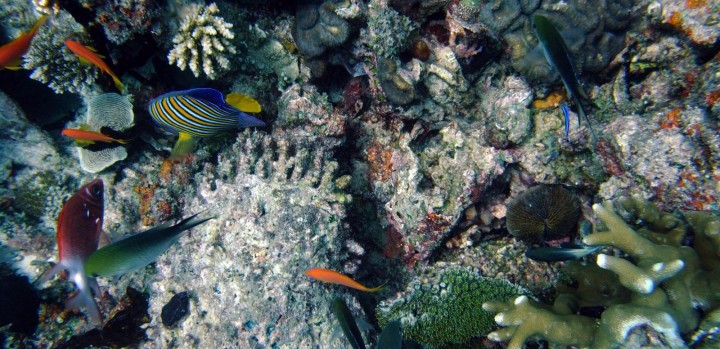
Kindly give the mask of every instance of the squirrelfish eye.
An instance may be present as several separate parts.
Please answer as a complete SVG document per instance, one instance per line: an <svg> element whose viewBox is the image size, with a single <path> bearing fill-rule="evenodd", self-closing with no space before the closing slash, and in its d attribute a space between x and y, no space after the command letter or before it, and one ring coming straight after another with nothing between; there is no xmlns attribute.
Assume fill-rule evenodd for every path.
<svg viewBox="0 0 720 349"><path fill-rule="evenodd" d="M96 196L101 194L102 191L100 187L101 186L95 185L93 186L92 187L92 194Z"/></svg>

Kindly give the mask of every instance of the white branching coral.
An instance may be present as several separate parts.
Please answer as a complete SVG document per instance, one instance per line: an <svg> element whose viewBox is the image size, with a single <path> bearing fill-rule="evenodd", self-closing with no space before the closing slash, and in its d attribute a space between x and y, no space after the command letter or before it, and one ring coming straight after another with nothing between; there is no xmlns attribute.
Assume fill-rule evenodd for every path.
<svg viewBox="0 0 720 349"><path fill-rule="evenodd" d="M217 75L213 62L214 59L222 70L228 70L230 62L228 54L235 54L236 50L231 40L235 37L231 30L233 24L225 22L224 18L213 15L220 12L216 4L212 3L206 7L198 4L193 4L188 16L182 22L179 31L172 40L175 46L168 54L169 64L175 63L182 71L188 68L198 77L201 69L209 78L214 79Z"/></svg>

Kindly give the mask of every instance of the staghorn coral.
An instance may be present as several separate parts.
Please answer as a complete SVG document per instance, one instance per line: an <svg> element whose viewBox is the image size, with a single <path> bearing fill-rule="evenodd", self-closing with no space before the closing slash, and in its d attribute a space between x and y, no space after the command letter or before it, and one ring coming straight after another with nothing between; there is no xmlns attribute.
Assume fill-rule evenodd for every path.
<svg viewBox="0 0 720 349"><path fill-rule="evenodd" d="M393 300L381 302L377 308L377 316L380 327L384 327L390 321L399 320L402 326L403 337L431 347L442 347L450 343L463 344L473 337L486 335L494 326L491 314L480 309L483 302L492 299L509 299L527 291L505 280L483 277L471 268L439 268L440 272L429 280L425 277L412 280L406 291Z"/></svg>
<svg viewBox="0 0 720 349"><path fill-rule="evenodd" d="M205 6L197 4L189 5L188 14L183 20L178 32L172 40L175 45L168 54L169 64L175 64L182 70L189 68L197 78L201 72L211 79L217 78L218 74L230 68L230 55L237 53L232 40L235 36L232 30L233 24L227 22L221 17L216 15L219 11L216 3Z"/></svg>
<svg viewBox="0 0 720 349"><path fill-rule="evenodd" d="M666 245L661 242L674 240L658 239L658 243L643 237L645 229L654 230L654 234L671 234L680 221L669 215L660 214L655 207L636 198L624 198L618 202L628 217L643 217L645 228L633 229L617 214L611 202L593 205L593 210L605 227L585 237L582 242L589 245L610 246L621 249L631 260L599 253L596 265L617 275L614 288L623 287L630 293L629 299L624 292L610 293L608 287L588 287L584 285L576 289L561 289L552 308L532 303L521 297L510 303L490 302L484 304L483 309L499 313L495 318L497 323L506 328L490 333L489 338L496 341L510 340L508 348L520 348L529 337L539 336L557 345L574 345L596 348L611 348L626 344L629 333L639 326L646 325L661 334L666 344L673 348L686 347L680 335L689 333L698 327L702 313L708 314L707 323L713 323L712 317L720 305L720 270L714 264L704 264L699 260L718 256L701 252L696 243L694 248L673 243ZM706 213L686 212L691 228L700 234L710 235L717 234L718 218ZM576 314L579 306L607 305L598 322L590 317ZM574 272L575 277L587 273L595 273L592 269L582 267ZM604 295L592 301L586 294L593 293ZM706 328L695 334L713 333ZM718 247L717 241L710 241L714 248ZM614 280L604 278L603 284Z"/></svg>
<svg viewBox="0 0 720 349"><path fill-rule="evenodd" d="M30 77L46 84L57 93L61 94L65 92L78 93L85 95L90 94L96 89L94 85L99 71L92 66L81 64L77 56L65 47L65 40L69 38L78 39L86 34L84 28L74 20L70 14L63 10L54 17L52 25L46 25L40 28L27 53L24 57L23 67L32 71Z"/></svg>
<svg viewBox="0 0 720 349"><path fill-rule="evenodd" d="M90 126L90 130L99 132L102 127L108 127L116 131L123 131L133 126L134 122L134 115L131 104L127 97L114 93L106 93L94 97L88 101L88 106L86 123ZM127 152L124 146L117 145L105 148L99 150L77 147L81 166L83 170L93 173L99 172L118 161L124 160L127 156Z"/></svg>

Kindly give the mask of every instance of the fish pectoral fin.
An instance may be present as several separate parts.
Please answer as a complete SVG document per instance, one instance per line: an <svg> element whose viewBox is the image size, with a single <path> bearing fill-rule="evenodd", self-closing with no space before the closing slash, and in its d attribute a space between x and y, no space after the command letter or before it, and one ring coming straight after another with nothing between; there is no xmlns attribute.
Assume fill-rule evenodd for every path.
<svg viewBox="0 0 720 349"><path fill-rule="evenodd" d="M262 108L258 101L246 95L237 93L229 93L225 99L227 103L243 112L257 113L261 112Z"/></svg>
<svg viewBox="0 0 720 349"><path fill-rule="evenodd" d="M75 139L74 142L76 146L81 148L85 148L91 145L94 145L95 143L94 141L90 140L83 140Z"/></svg>
<svg viewBox="0 0 720 349"><path fill-rule="evenodd" d="M86 59L78 56L78 58L79 62L83 65L92 65L92 63Z"/></svg>
<svg viewBox="0 0 720 349"><path fill-rule="evenodd" d="M194 140L191 135L186 133L180 132L179 137L176 143L171 152L171 158L178 158L183 157L189 154L193 151L194 145Z"/></svg>
<svg viewBox="0 0 720 349"><path fill-rule="evenodd" d="M7 65L3 67L3 68L14 71L22 69L22 60L19 58L14 60Z"/></svg>

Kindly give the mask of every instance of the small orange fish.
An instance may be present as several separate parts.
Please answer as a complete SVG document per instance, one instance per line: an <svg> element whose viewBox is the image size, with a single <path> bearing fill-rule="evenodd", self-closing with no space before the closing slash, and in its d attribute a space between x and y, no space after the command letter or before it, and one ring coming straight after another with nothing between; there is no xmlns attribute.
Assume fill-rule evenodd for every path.
<svg viewBox="0 0 720 349"><path fill-rule="evenodd" d="M36 22L28 33L22 34L14 40L0 47L0 67L6 68L12 70L16 70L21 68L21 64L20 59L29 49L33 38L36 34L40 26L47 20L47 16L41 16Z"/></svg>
<svg viewBox="0 0 720 349"><path fill-rule="evenodd" d="M99 55L95 53L92 49L68 38L65 42L66 46L74 53L78 56L81 62L85 62L90 63L96 66L111 76L114 82L117 89L123 94L126 92L124 86L120 80Z"/></svg>
<svg viewBox="0 0 720 349"><path fill-rule="evenodd" d="M65 129L61 131L61 134L67 137L74 139L78 145L78 146L94 144L96 142L116 143L125 144L127 143L127 140L114 138L108 135L99 132L87 130L82 128L80 129Z"/></svg>
<svg viewBox="0 0 720 349"><path fill-rule="evenodd" d="M306 271L305 275L313 278L320 281L329 283L338 284L353 288L359 290L367 292L376 292L381 290L384 285L379 286L374 288L368 288L357 282L351 278L345 275L335 271L327 269L317 268L313 268Z"/></svg>

